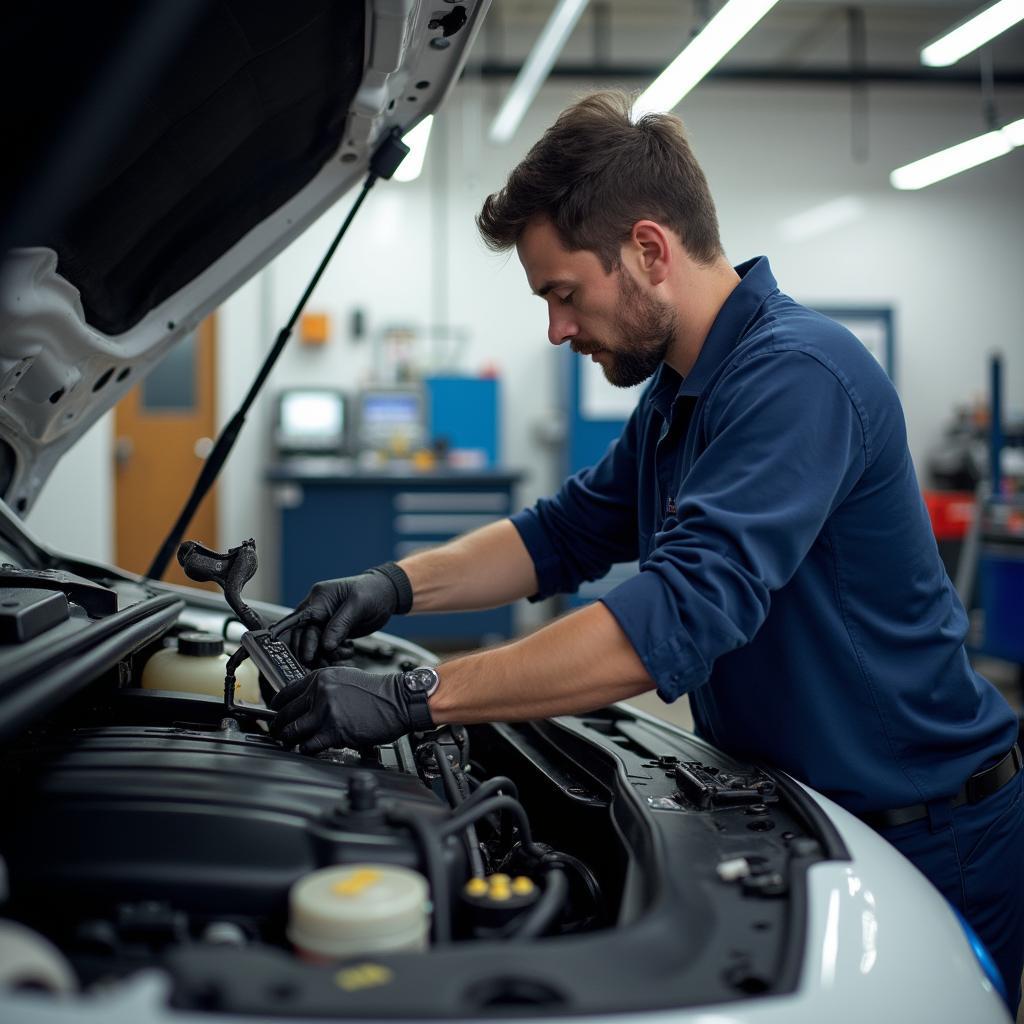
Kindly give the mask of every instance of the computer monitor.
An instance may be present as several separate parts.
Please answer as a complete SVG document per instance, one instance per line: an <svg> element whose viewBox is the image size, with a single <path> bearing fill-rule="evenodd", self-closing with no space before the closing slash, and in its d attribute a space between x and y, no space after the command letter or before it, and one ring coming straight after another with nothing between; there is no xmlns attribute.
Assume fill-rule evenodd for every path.
<svg viewBox="0 0 1024 1024"><path fill-rule="evenodd" d="M323 388L296 388L283 391L278 397L275 442L281 454L314 454L339 455L346 451L348 424L346 397L340 391Z"/></svg>
<svg viewBox="0 0 1024 1024"><path fill-rule="evenodd" d="M423 446L426 441L426 424L425 403L422 389L417 387L366 388L359 396L359 449L364 450L391 450L402 449L408 451Z"/></svg>

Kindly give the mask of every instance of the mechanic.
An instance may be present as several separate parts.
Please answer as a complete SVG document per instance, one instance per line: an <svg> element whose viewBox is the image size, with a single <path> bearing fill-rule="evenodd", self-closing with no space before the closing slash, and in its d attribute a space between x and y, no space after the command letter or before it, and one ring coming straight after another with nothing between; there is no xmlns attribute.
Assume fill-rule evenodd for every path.
<svg viewBox="0 0 1024 1024"><path fill-rule="evenodd" d="M587 711L655 689L667 703L689 693L697 733L733 756L785 770L863 818L912 860L978 931L1003 973L1015 1009L1024 954L1024 808L1016 716L994 687L971 667L964 646L967 618L940 561L913 469L898 395L880 365L846 329L780 293L765 257L733 267L724 258L713 200L677 118L650 114L633 124L627 95L599 92L565 111L483 207L477 226L495 251L516 248L531 289L548 307L549 339L599 363L609 382L626 388L653 377L620 436L598 463L567 480L555 496L452 542L346 579L323 581L276 628L308 666L330 663L342 641L378 630L394 613L472 610L572 591L620 563L639 560L639 573L590 604L513 643L446 661L438 668L382 676L339 665L320 668L278 694L276 732L305 751L374 745L435 724L524 720Z"/></svg>

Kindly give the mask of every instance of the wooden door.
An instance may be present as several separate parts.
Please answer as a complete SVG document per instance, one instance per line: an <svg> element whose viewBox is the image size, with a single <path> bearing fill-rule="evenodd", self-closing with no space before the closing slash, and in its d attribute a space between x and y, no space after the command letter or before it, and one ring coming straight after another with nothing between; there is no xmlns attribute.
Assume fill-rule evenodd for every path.
<svg viewBox="0 0 1024 1024"><path fill-rule="evenodd" d="M215 322L213 315L202 322L194 334L178 343L157 367L115 406L116 564L133 572L146 573L157 551L185 503L216 435ZM182 539L195 539L217 550L215 486L203 501ZM162 578L171 582L190 583L173 558Z"/></svg>

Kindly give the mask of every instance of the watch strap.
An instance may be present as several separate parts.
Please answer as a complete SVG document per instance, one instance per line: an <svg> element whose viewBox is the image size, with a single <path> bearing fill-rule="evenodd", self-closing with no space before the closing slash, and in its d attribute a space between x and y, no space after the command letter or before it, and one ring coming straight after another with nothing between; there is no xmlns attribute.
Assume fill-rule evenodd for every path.
<svg viewBox="0 0 1024 1024"><path fill-rule="evenodd" d="M413 730L420 732L435 729L435 724L430 712L427 694L421 692L407 693L407 704L409 712L409 719Z"/></svg>

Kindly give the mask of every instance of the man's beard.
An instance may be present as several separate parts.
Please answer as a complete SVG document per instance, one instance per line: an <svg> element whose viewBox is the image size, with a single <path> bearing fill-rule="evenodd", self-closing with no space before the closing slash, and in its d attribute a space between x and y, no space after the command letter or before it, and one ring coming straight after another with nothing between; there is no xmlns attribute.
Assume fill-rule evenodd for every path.
<svg viewBox="0 0 1024 1024"><path fill-rule="evenodd" d="M606 361L601 364L606 378L612 385L623 388L632 387L650 378L664 361L676 329L676 316L671 308L645 295L625 270L619 269L619 310L616 318L615 332L623 344L622 348L611 349L603 346L588 351L601 351L607 353Z"/></svg>

